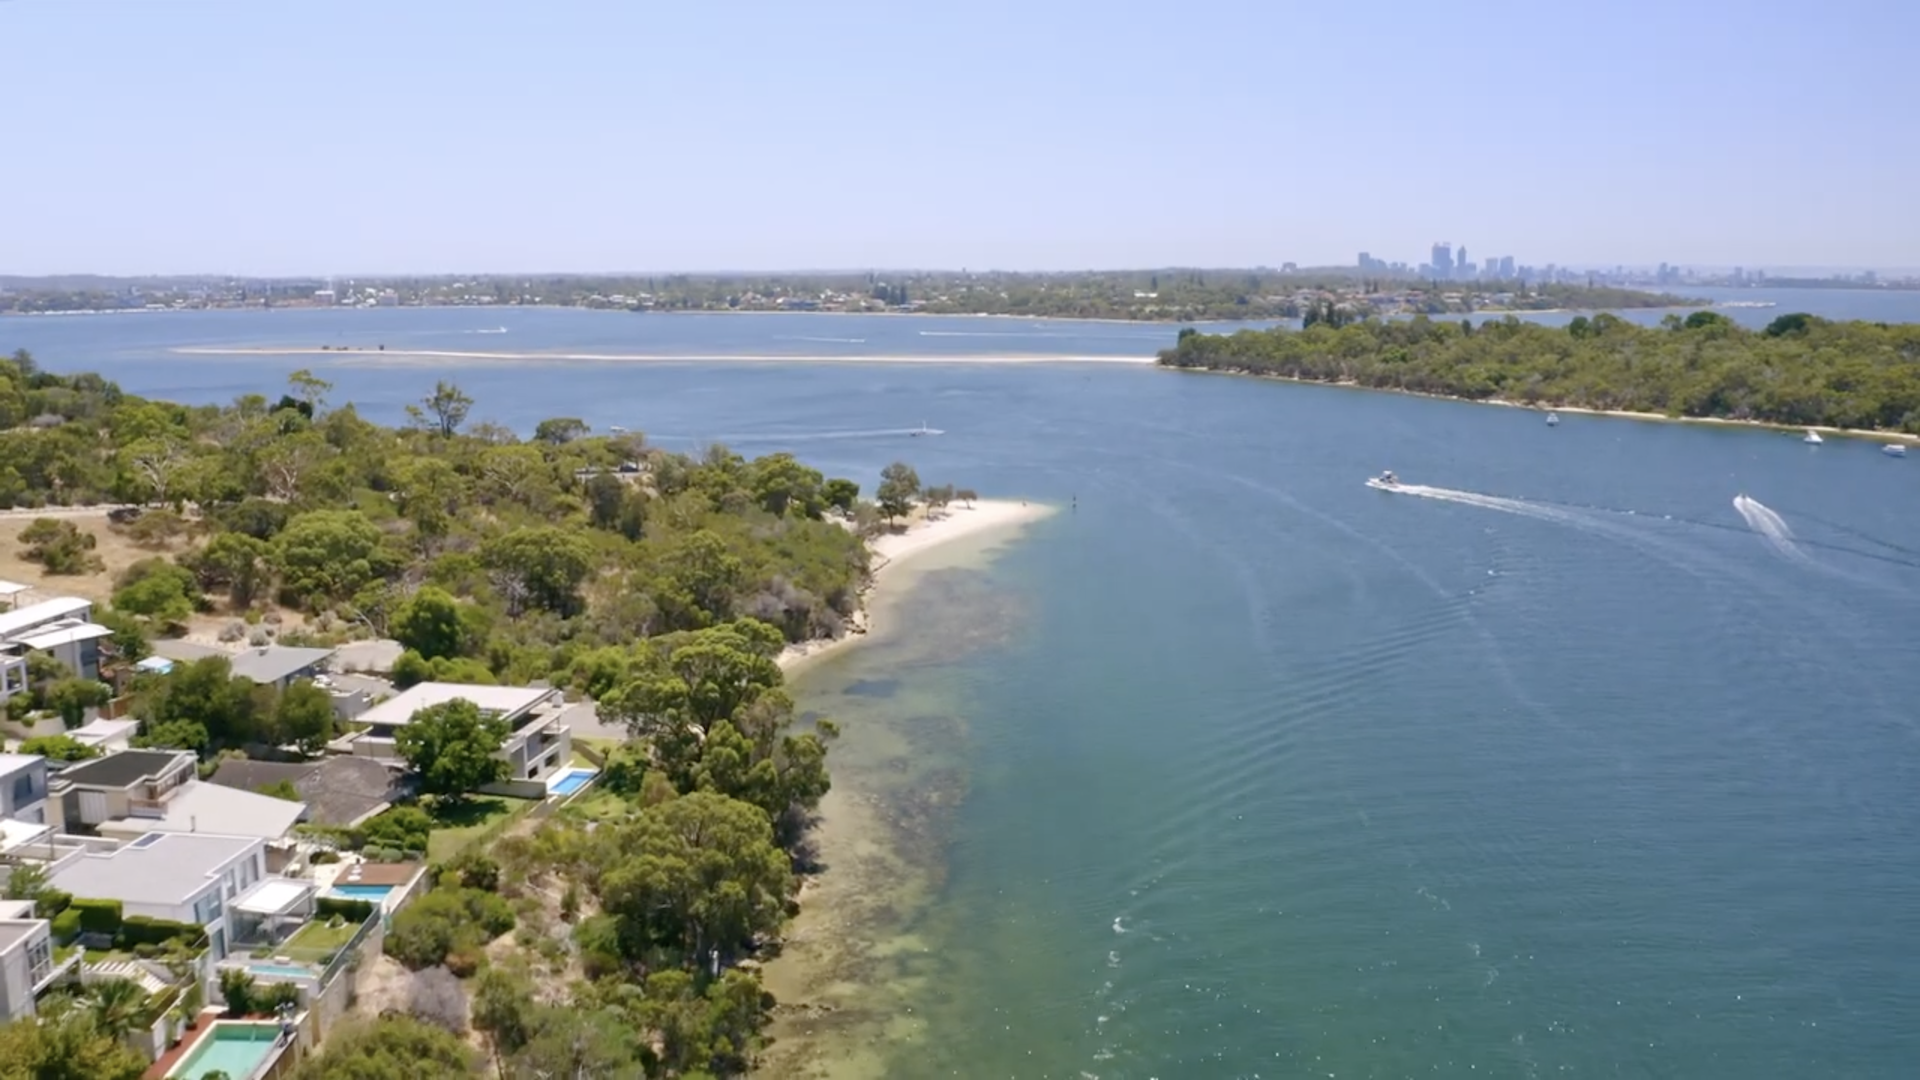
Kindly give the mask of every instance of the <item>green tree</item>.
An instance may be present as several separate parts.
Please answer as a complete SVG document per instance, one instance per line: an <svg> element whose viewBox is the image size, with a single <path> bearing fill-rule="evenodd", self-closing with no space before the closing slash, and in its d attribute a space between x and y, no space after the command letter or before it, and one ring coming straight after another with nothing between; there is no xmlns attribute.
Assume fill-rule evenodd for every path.
<svg viewBox="0 0 1920 1080"><path fill-rule="evenodd" d="M914 500L921 490L921 483L916 471L910 466L902 462L894 462L882 470L881 481L876 491L876 500L882 512L890 522L909 513L914 505Z"/></svg>
<svg viewBox="0 0 1920 1080"><path fill-rule="evenodd" d="M475 402L454 384L443 380L436 383L434 393L422 399L419 407L409 406L409 412L430 422L432 429L443 438L451 438L464 422Z"/></svg>
<svg viewBox="0 0 1920 1080"><path fill-rule="evenodd" d="M697 792L643 810L628 822L607 828L595 888L604 910L616 915L652 946L666 950L688 962L702 962L711 948L731 956L749 944L755 935L772 932L781 923L792 882L788 857L774 845L771 824L758 808L713 793Z"/></svg>
<svg viewBox="0 0 1920 1080"><path fill-rule="evenodd" d="M457 800L506 776L507 762L496 756L509 731L504 719L483 714L473 702L460 698L417 711L396 733L396 749L419 776L423 792Z"/></svg>
<svg viewBox="0 0 1920 1080"><path fill-rule="evenodd" d="M112 598L115 609L145 617L163 626L184 623L195 611L201 596L197 579L194 574L182 567L158 557L139 560L122 573Z"/></svg>
<svg viewBox="0 0 1920 1080"><path fill-rule="evenodd" d="M147 1059L99 1028L90 1010L78 1006L55 1007L38 1018L25 1017L0 1026L0 1080L138 1080L148 1067Z"/></svg>
<svg viewBox="0 0 1920 1080"><path fill-rule="evenodd" d="M36 519L20 532L19 538L24 546L20 553L22 558L41 564L50 575L83 575L103 569L103 563L93 552L97 544L96 538L90 533L82 531L73 522L42 517Z"/></svg>
<svg viewBox="0 0 1920 1080"><path fill-rule="evenodd" d="M553 445L563 445L586 436L590 430L589 426L581 419L569 417L544 419L537 424L534 436L536 441Z"/></svg>
<svg viewBox="0 0 1920 1080"><path fill-rule="evenodd" d="M450 1079L476 1076L477 1056L462 1038L442 1028L403 1015L349 1022L336 1033L331 1033L323 1053L304 1060L292 1074L292 1080L411 1080L429 1076Z"/></svg>
<svg viewBox="0 0 1920 1080"><path fill-rule="evenodd" d="M421 457L402 460L396 468L396 492L402 514L413 523L419 535L429 540L436 540L447 535L462 508L470 500L472 486L450 461L436 457Z"/></svg>
<svg viewBox="0 0 1920 1080"><path fill-rule="evenodd" d="M67 734L37 736L25 740L19 745L18 753L42 756L53 762L70 762L86 760L99 756L100 752L97 748L80 742Z"/></svg>
<svg viewBox="0 0 1920 1080"><path fill-rule="evenodd" d="M424 586L399 606L390 622L390 634L404 646L417 652L425 659L460 656L468 652L471 644L484 635L484 615L476 608L464 606L443 588Z"/></svg>
<svg viewBox="0 0 1920 1080"><path fill-rule="evenodd" d="M860 489L858 484L852 480L841 478L834 478L826 481L822 489L822 496L828 505L844 513L850 513L858 499Z"/></svg>
<svg viewBox="0 0 1920 1080"><path fill-rule="evenodd" d="M471 1026L485 1036L492 1054L503 1072L506 1060L532 1039L535 1007L529 988L531 980L529 973L495 965L483 969L475 980L471 1004Z"/></svg>
<svg viewBox="0 0 1920 1080"><path fill-rule="evenodd" d="M384 575L394 560L384 551L379 528L356 511L324 510L305 513L293 518L274 539L274 554L284 591L307 605L316 607L348 599L368 583Z"/></svg>
<svg viewBox="0 0 1920 1080"><path fill-rule="evenodd" d="M509 612L516 615L530 605L567 616L579 609L577 590L594 565L591 545L577 533L552 526L522 527L490 541L482 547L481 560L495 575L496 588L507 598Z"/></svg>
<svg viewBox="0 0 1920 1080"><path fill-rule="evenodd" d="M91 984L88 988L88 1006L93 1015L96 1027L102 1032L115 1039L122 1039L140 1025L149 1007L149 995L142 987L128 979L112 978Z"/></svg>
<svg viewBox="0 0 1920 1080"><path fill-rule="evenodd" d="M296 745L303 754L312 755L319 754L334 735L335 719L331 696L310 680L301 679L291 683L280 695L273 712L273 726L279 742Z"/></svg>
<svg viewBox="0 0 1920 1080"><path fill-rule="evenodd" d="M68 729L85 723L87 710L100 708L113 699L112 688L95 680L79 678L59 679L47 687L45 694L46 705L58 712Z"/></svg>
<svg viewBox="0 0 1920 1080"><path fill-rule="evenodd" d="M333 388L333 383L317 377L308 369L299 369L288 376L288 382L290 394L306 406L306 411L309 418L317 415L324 405L326 396Z"/></svg>
<svg viewBox="0 0 1920 1080"><path fill-rule="evenodd" d="M824 508L823 478L820 472L799 463L791 454L782 452L768 455L753 461L748 468L749 488L756 503L775 516L785 516L791 511L805 517L819 517Z"/></svg>
<svg viewBox="0 0 1920 1080"><path fill-rule="evenodd" d="M49 886L48 874L43 863L29 861L21 861L10 864L4 888L0 893L0 897L10 900L37 900ZM24 749L23 745L22 753L32 753Z"/></svg>

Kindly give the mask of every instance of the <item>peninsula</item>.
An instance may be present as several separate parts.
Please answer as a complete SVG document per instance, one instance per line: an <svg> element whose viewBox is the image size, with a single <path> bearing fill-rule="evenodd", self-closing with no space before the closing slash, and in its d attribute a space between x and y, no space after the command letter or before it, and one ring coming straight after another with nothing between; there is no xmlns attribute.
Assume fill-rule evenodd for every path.
<svg viewBox="0 0 1920 1080"><path fill-rule="evenodd" d="M1830 321L1806 314L1783 315L1761 330L1746 330L1713 311L1668 316L1656 327L1642 327L1608 314L1576 318L1566 327L1549 327L1512 318L1488 322L1359 318L1334 310L1301 330L1278 329L1213 336L1186 329L1157 362L1169 368L1239 373L1514 404L1920 435L1920 325Z"/></svg>

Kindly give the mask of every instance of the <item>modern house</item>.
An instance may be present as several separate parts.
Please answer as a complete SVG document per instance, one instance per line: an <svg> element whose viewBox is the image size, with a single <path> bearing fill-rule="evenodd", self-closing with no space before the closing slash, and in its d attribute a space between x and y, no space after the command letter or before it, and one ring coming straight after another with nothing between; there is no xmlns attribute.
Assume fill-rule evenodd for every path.
<svg viewBox="0 0 1920 1080"><path fill-rule="evenodd" d="M0 753L0 819L10 819L35 824L45 824L47 819L47 801L49 786L49 772L46 760L38 755Z"/></svg>
<svg viewBox="0 0 1920 1080"><path fill-rule="evenodd" d="M82 677L92 679L99 677L99 640L111 636L111 630L91 622L93 602L81 598L65 597L0 612L0 701L27 688L27 654L36 651L47 652Z"/></svg>
<svg viewBox="0 0 1920 1080"><path fill-rule="evenodd" d="M56 966L49 921L32 917L33 901L0 901L0 1024L35 1014L35 998L59 977L63 969Z"/></svg>
<svg viewBox="0 0 1920 1080"><path fill-rule="evenodd" d="M132 737L138 732L139 722L135 720L118 720L96 719L66 733L75 740L104 754L130 749Z"/></svg>
<svg viewBox="0 0 1920 1080"><path fill-rule="evenodd" d="M51 778L50 822L67 833L83 828L107 837L133 838L149 833L207 833L279 841L307 813L305 804L197 780L197 757L191 751L129 750L70 766Z"/></svg>
<svg viewBox="0 0 1920 1080"><path fill-rule="evenodd" d="M234 676L246 678L259 685L269 685L282 691L299 679L311 679L322 673L327 662L333 655L333 649L293 647L270 645L250 649L232 656L230 661Z"/></svg>
<svg viewBox="0 0 1920 1080"><path fill-rule="evenodd" d="M510 765L507 780L499 789L510 791L530 783L543 785L547 778L570 764L571 732L560 718L567 706L562 691L547 687L507 687L428 682L416 685L380 703L358 717L369 729L337 739L332 747L342 752L388 760L400 759L394 737L421 710L456 700L468 700L484 714L504 718L510 730L498 753Z"/></svg>
<svg viewBox="0 0 1920 1080"><path fill-rule="evenodd" d="M371 757L338 755L311 762L285 763L237 759L226 761L208 778L210 783L253 793L282 781L291 785L308 807L307 821L322 825L353 827L382 812L405 794L402 769Z"/></svg>
<svg viewBox="0 0 1920 1080"><path fill-rule="evenodd" d="M294 918L312 909L313 883L268 875L265 842L258 837L156 832L145 834L111 851L71 851L49 864L48 885L76 897L120 901L124 913L203 925L208 933L211 960L225 959L235 921Z"/></svg>

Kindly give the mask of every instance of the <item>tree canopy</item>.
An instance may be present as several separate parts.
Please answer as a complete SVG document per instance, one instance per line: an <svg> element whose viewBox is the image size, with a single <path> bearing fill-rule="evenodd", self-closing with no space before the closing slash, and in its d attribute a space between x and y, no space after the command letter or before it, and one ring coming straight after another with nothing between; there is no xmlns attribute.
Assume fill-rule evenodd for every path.
<svg viewBox="0 0 1920 1080"><path fill-rule="evenodd" d="M1804 314L1783 315L1761 331L1745 330L1717 312L1702 311L1649 328L1606 314L1576 317L1563 329L1508 318L1471 328L1455 322L1366 320L1339 327L1325 322L1302 330L1242 331L1229 336L1185 332L1158 360L1169 367L1229 371L1429 393L1455 397L1777 423L1920 433L1920 326L1828 321Z"/></svg>
<svg viewBox="0 0 1920 1080"><path fill-rule="evenodd" d="M504 719L484 714L472 701L457 699L421 709L395 733L396 748L418 776L424 793L458 798L505 777L508 763L495 756L509 731Z"/></svg>

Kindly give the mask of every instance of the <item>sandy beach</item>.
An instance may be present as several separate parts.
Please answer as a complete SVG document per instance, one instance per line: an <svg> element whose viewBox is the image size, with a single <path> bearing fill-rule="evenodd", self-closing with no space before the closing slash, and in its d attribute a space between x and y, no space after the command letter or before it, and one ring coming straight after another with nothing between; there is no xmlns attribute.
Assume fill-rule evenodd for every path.
<svg viewBox="0 0 1920 1080"><path fill-rule="evenodd" d="M911 560L946 545L993 531L1020 527L1050 515L1054 508L1045 504L1012 500L977 500L970 505L955 502L930 517L918 510L901 530L868 541L875 570L861 609L849 633L835 640L817 640L790 646L777 658L781 667L790 677L798 668L862 639L868 630L869 608L875 594Z"/></svg>
<svg viewBox="0 0 1920 1080"><path fill-rule="evenodd" d="M534 352L296 347L193 347L174 347L173 354L215 357L319 357L347 363L415 363L423 366L456 363L489 363L563 362L582 363L816 363L913 364L1050 364L1054 363L1152 365L1154 356L1025 354L965 355L851 355L669 354L574 352Z"/></svg>

